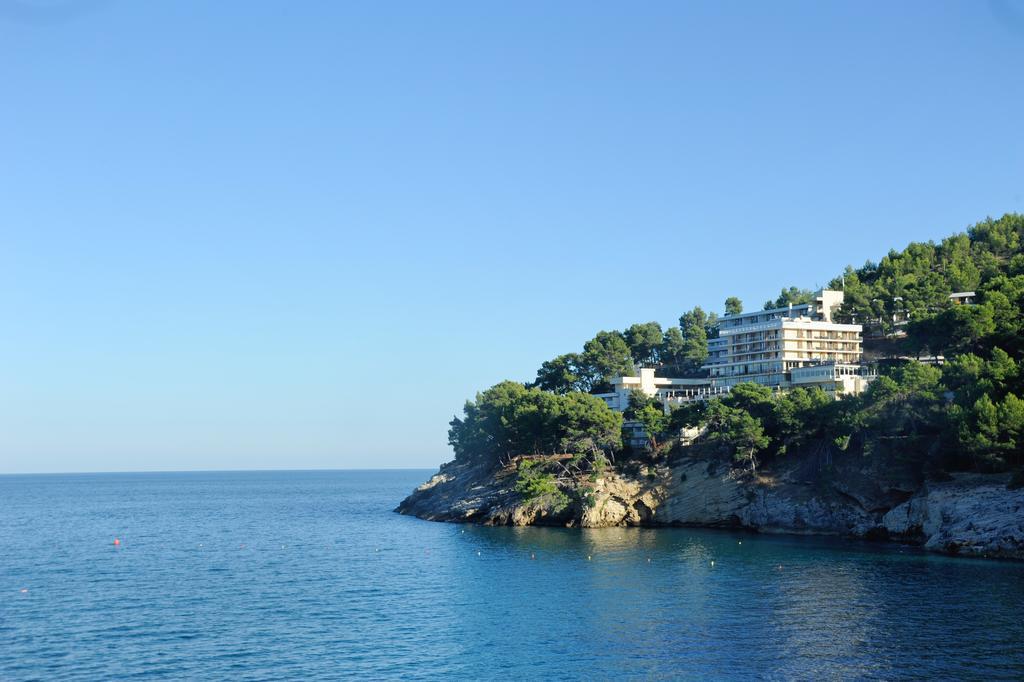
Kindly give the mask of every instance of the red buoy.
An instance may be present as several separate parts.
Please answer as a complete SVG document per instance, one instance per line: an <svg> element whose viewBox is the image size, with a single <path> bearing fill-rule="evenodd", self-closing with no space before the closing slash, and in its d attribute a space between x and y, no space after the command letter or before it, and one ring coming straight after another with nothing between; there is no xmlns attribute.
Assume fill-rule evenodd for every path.
<svg viewBox="0 0 1024 682"><path fill-rule="evenodd" d="M115 538L113 543L115 546L119 546L120 544L120 540L117 538Z"/></svg>

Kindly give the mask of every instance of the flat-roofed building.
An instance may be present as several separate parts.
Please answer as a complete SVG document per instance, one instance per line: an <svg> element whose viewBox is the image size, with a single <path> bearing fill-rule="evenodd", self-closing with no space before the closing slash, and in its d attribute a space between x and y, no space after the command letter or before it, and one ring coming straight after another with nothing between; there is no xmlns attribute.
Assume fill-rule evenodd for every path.
<svg viewBox="0 0 1024 682"><path fill-rule="evenodd" d="M623 413L629 406L629 402L632 392L637 391L660 402L667 414L675 406L688 402L718 397L728 393L729 389L712 386L707 378L674 378L656 377L654 368L641 368L638 376L627 376L617 377L611 380L613 391L594 395L604 400L611 409ZM627 445L634 448L646 448L649 442L642 423L628 419L623 425Z"/></svg>
<svg viewBox="0 0 1024 682"><path fill-rule="evenodd" d="M703 367L708 371L711 384L718 389L727 388L743 382L753 382L772 387L790 387L793 383L793 370L830 363L839 366L858 366L862 359L862 326L855 324L844 324L833 321L833 315L845 298L842 291L823 290L818 292L812 302L767 310L723 316L718 326L719 337L709 344L709 360Z"/></svg>
<svg viewBox="0 0 1024 682"><path fill-rule="evenodd" d="M666 405L684 402L688 399L698 399L714 391L707 378L674 378L656 377L654 368L641 368L638 376L624 376L613 378L611 382L613 391L595 395L605 401L611 409L622 412L628 408L630 395L634 391L638 391L647 396L654 398Z"/></svg>
<svg viewBox="0 0 1024 682"><path fill-rule="evenodd" d="M875 371L863 365L828 362L814 365L808 365L791 370L791 375L790 387L795 388L799 387L808 388L818 387L836 396L860 394L877 375Z"/></svg>
<svg viewBox="0 0 1024 682"><path fill-rule="evenodd" d="M718 336L708 340L708 358L702 367L706 369L714 365L722 364L728 361L728 341L727 337Z"/></svg>

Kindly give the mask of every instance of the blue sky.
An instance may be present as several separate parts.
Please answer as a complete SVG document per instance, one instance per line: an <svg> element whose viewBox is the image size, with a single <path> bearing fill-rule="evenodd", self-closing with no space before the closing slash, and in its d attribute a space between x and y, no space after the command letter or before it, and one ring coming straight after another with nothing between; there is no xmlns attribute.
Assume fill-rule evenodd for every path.
<svg viewBox="0 0 1024 682"><path fill-rule="evenodd" d="M1024 210L1024 4L1019 2L399 3L15 2L0 2L0 305L0 472L260 468L431 467L448 458L446 423L476 391L505 378L529 380L542 360L579 348L594 332L652 319L669 325L695 303L716 311L730 294L755 307L787 285L811 286L913 240L939 239L987 216Z"/></svg>

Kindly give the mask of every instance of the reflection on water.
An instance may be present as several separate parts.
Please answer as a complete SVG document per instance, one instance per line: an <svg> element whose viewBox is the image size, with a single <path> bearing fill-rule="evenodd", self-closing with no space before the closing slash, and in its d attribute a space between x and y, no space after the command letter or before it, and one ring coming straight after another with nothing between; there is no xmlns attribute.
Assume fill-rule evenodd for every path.
<svg viewBox="0 0 1024 682"><path fill-rule="evenodd" d="M912 548L827 538L774 536L692 529L614 529L493 528L465 527L460 537L481 551L481 564L513 568L498 581L461 581L454 587L465 603L506 605L499 612L483 608L484 623L495 617L511 626L524 607L535 610L530 622L547 624L539 638L529 631L515 633L533 646L550 648L546 638L556 631L560 647L592 666L595 673L613 668L634 674L721 673L758 673L785 678L896 676L914 671L966 678L985 670L1024 674L1024 625L1016 615L1024 611L1024 565L1001 562L982 562L929 555ZM475 621L470 630L486 627Z"/></svg>
<svg viewBox="0 0 1024 682"><path fill-rule="evenodd" d="M908 548L812 537L772 536L692 529L631 529L489 528L425 522L391 513L396 501L426 476L426 472L271 472L0 478L0 679L126 677L335 679L344 673L377 678L683 678L763 677L785 679L889 677L983 678L1024 676L1024 564L939 557Z"/></svg>

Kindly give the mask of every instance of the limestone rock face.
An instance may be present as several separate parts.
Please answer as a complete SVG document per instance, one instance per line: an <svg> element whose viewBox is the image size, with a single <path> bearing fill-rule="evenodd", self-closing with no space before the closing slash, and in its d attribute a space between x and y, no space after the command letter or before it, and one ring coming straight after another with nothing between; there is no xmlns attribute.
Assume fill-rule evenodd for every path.
<svg viewBox="0 0 1024 682"><path fill-rule="evenodd" d="M790 485L775 487L762 487L754 491L754 500L743 511L740 517L744 526L766 532L853 535L863 535L877 525L877 517L856 504L826 495L817 495L802 487Z"/></svg>
<svg viewBox="0 0 1024 682"><path fill-rule="evenodd" d="M672 467L670 483L666 486L667 497L663 506L658 511L656 518L663 523L703 526L738 526L742 524L741 515L751 501L749 491L731 469L726 468L721 471L715 463L701 460L685 460Z"/></svg>
<svg viewBox="0 0 1024 682"><path fill-rule="evenodd" d="M674 468L672 484L668 489L668 499L655 518L662 523L704 526L735 526L767 532L834 534L864 534L877 525L877 517L854 501L834 494L830 495L821 494L810 486L792 482L784 475L768 480L755 480L742 472L701 460L682 461Z"/></svg>
<svg viewBox="0 0 1024 682"><path fill-rule="evenodd" d="M662 479L668 472L667 468L662 468L660 475L656 474L652 478L642 481L625 478L616 474L607 474L594 483L593 490L594 502L593 506L581 505L580 526L590 528L630 525L639 525L651 523L664 495Z"/></svg>
<svg viewBox="0 0 1024 682"><path fill-rule="evenodd" d="M418 488L400 504L396 511L428 520L443 521L472 521L484 523L511 523L515 514L522 505L513 488L515 477L496 475L490 471L453 462L441 466L439 473ZM528 519L519 515L518 520L522 522Z"/></svg>
<svg viewBox="0 0 1024 682"><path fill-rule="evenodd" d="M883 524L893 537L922 543L929 550L959 554L1024 559L1024 489L1010 490L1005 486L1009 477L961 474L949 482L926 484L915 496L887 512L883 517Z"/></svg>
<svg viewBox="0 0 1024 682"><path fill-rule="evenodd" d="M755 476L721 462L682 458L668 464L622 471L609 469L597 481L586 481L590 496L576 495L577 501L558 511L536 502L525 503L514 488L517 476L513 466L495 470L451 462L404 500L395 511L430 520L480 523L490 525L555 525L589 527L673 525L744 528L761 532L883 537L919 544L932 551L969 555L1024 559L1024 490L1007 490L1007 476L960 475L947 483L926 483L892 471L871 471L861 458L828 461L827 467L808 459L788 461L765 476Z"/></svg>

